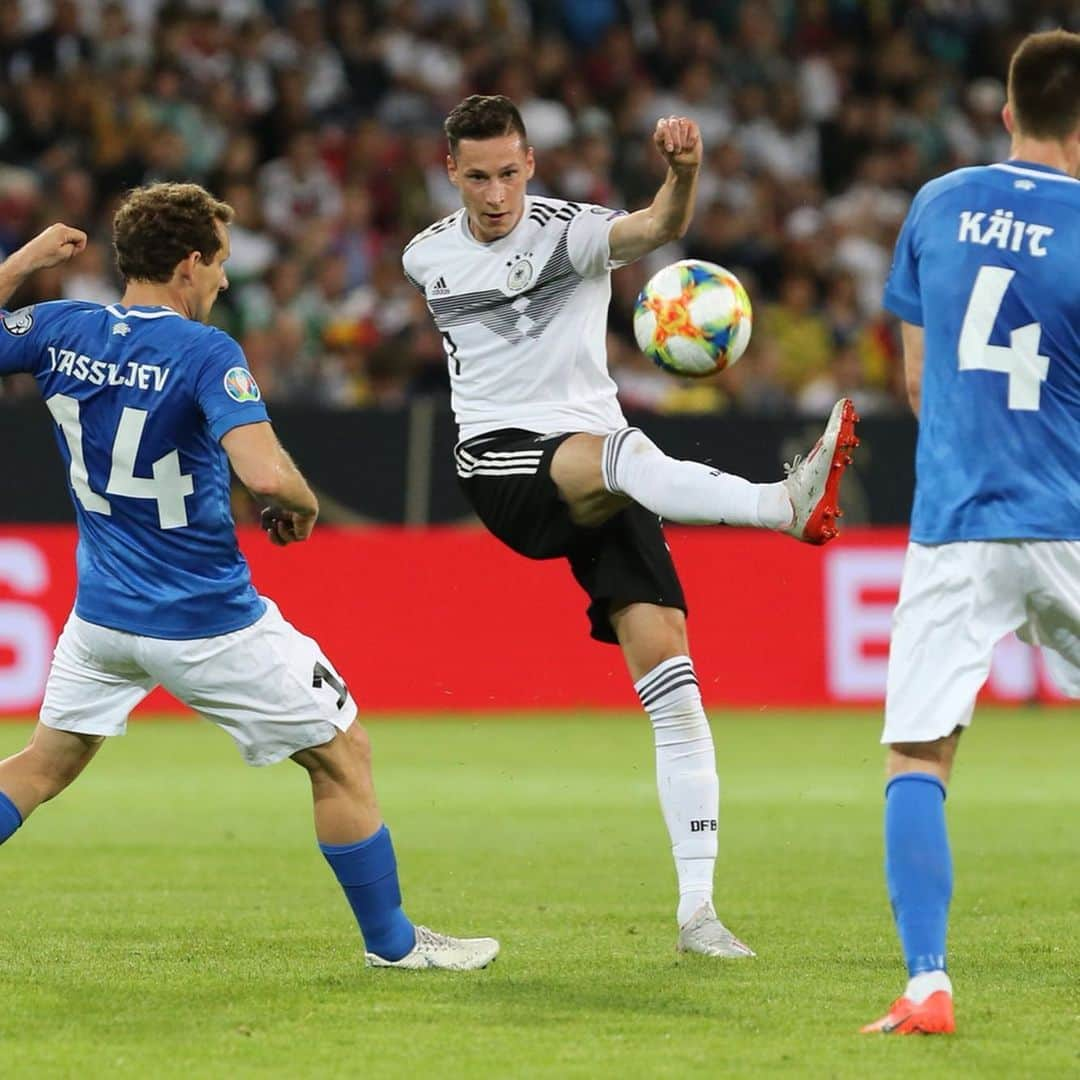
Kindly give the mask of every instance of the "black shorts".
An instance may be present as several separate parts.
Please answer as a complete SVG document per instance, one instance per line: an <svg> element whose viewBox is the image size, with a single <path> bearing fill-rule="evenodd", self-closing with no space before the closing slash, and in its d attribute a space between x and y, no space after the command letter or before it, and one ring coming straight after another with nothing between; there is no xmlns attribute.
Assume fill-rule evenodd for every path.
<svg viewBox="0 0 1080 1080"><path fill-rule="evenodd" d="M455 463L464 494L487 529L513 550L532 559L568 558L574 577L590 597L588 612L592 636L601 642L618 643L609 616L611 611L639 601L687 611L684 594L657 516L634 502L600 526L588 529L573 523L550 475L551 461L558 446L573 433L546 436L519 429L503 429L460 443L455 450Z"/></svg>

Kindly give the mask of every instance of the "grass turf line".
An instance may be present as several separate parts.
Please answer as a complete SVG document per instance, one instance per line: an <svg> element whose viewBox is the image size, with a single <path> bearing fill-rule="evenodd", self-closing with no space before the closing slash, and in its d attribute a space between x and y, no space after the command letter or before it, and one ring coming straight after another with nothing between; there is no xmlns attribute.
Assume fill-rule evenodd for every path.
<svg viewBox="0 0 1080 1080"><path fill-rule="evenodd" d="M674 876L654 791L649 726L639 717L530 717L370 722L381 799L398 849L407 912L440 930L500 936L504 953L492 970L465 976L364 971L352 916L313 842L306 781L297 767L247 770L222 734L205 724L140 724L106 746L74 788L39 812L0 853L0 1075L15 1077L466 1077L872 1076L924 1066L939 1076L1061 1076L1080 1070L1080 942L1076 874L1080 729L1076 710L981 712L962 744L948 807L957 878L950 944L961 1034L951 1040L860 1038L856 1027L881 1014L904 983L881 873L881 761L876 714L713 713L723 791L717 901L723 919L759 952L755 961L722 963L674 954ZM21 747L29 728L0 724L0 755Z"/></svg>

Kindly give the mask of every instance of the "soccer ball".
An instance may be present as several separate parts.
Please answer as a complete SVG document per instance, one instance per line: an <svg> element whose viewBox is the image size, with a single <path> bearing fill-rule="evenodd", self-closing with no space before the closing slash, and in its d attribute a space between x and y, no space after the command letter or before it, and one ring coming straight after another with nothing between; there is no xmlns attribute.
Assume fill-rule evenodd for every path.
<svg viewBox="0 0 1080 1080"><path fill-rule="evenodd" d="M670 265L657 272L645 285L635 304L633 326L638 347L660 367L673 374L686 377L703 377L722 371L736 362L745 350L751 336L752 310L748 294L734 274L711 262L689 259Z"/></svg>

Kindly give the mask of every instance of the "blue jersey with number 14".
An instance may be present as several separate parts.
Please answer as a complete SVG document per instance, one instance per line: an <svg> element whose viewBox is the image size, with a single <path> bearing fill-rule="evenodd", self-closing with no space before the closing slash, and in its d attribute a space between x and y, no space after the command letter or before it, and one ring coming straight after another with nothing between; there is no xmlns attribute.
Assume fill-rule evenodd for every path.
<svg viewBox="0 0 1080 1080"><path fill-rule="evenodd" d="M958 170L928 183L917 195L902 229L885 293L885 306L905 321L924 328L924 359L911 540L928 544L967 540L1080 539L1080 182L1057 170L1019 160Z"/></svg>
<svg viewBox="0 0 1080 1080"><path fill-rule="evenodd" d="M238 344L223 332L187 319L164 307L126 308L60 300L9 313L0 320L0 375L19 372L33 373L56 425L79 527L77 614L88 622L154 638L183 639L217 636L252 624L265 610L237 546L231 510L229 465L218 440L235 426L267 420L267 413Z"/></svg>

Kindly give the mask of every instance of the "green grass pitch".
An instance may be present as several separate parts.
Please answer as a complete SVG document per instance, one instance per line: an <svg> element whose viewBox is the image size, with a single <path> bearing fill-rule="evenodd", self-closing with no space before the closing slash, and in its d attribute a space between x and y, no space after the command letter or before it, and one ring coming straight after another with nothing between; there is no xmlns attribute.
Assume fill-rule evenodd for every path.
<svg viewBox="0 0 1080 1080"><path fill-rule="evenodd" d="M950 943L960 1033L952 1039L866 1037L855 1029L880 1014L904 983L881 873L882 766L876 714L712 713L723 787L717 905L726 922L759 951L756 961L718 962L674 953L673 872L653 786L649 725L630 715L370 720L383 809L394 832L409 915L447 932L496 934L504 952L491 970L466 975L366 971L351 914L313 842L306 778L294 765L248 770L223 734L203 723L133 724L128 737L108 743L75 787L39 811L0 853L0 1077L251 1077L883 1077L924 1071L934 1077L1060 1077L1080 1074L1080 891L1078 884L1080 717L1074 709L981 711L962 745L948 806L957 880ZM0 755L22 746L28 726L2 724Z"/></svg>

